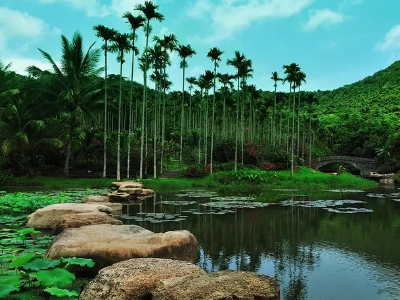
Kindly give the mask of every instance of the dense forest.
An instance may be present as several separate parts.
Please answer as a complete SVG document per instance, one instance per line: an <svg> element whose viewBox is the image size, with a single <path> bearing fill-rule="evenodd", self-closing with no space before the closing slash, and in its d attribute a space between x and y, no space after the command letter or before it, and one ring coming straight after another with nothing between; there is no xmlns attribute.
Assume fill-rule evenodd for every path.
<svg viewBox="0 0 400 300"><path fill-rule="evenodd" d="M151 32L151 23L164 20L158 6L149 1L135 8L135 15L128 12L123 16L129 35L101 25L95 26L94 33L102 44L100 50L99 42L84 50L82 36L77 32L71 39L61 36L62 58L53 57L43 49L38 50L52 66L52 70L42 70L34 66L28 68L28 77L10 71L11 65L0 64L0 141L1 147L0 166L2 174L23 175L107 176L116 178L158 176L166 165L175 163L190 175L211 173L216 170L231 170L251 165L266 169L294 169L302 165L313 166L313 158L331 155L344 155L379 159L382 173L400 170L400 62L358 82L335 90L310 92L301 91L307 76L296 63L284 65L281 74L277 71L271 72L271 91L263 91L247 83L253 72L252 61L239 51L229 54L214 47L207 53L199 54L189 45L181 45L175 35L154 36ZM170 91L172 83L168 79L170 54L175 51L180 56L182 71L182 91ZM206 55L210 60L210 68L197 78L185 76L190 65L190 58L195 55ZM120 74L108 74L107 67L111 58L110 53L115 53L120 66ZM218 67L225 63L232 67L232 74L219 74ZM136 42L138 35L144 35L146 43L145 49L137 49ZM133 82L133 73L143 75L144 85ZM124 62L131 65L131 74L122 74ZM276 92L279 84L284 84L287 92ZM231 59L222 60L223 54Z"/></svg>

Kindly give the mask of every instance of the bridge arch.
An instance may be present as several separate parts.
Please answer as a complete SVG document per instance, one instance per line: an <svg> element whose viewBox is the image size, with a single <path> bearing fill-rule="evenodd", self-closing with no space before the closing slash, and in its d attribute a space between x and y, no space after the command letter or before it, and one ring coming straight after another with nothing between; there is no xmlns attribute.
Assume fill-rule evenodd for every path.
<svg viewBox="0 0 400 300"><path fill-rule="evenodd" d="M324 166L331 164L347 164L352 166L361 171L361 176L366 176L370 174L370 172L374 172L376 170L377 166L376 160L363 158L343 156L329 156L331 157L327 157L317 158L315 162L316 164L316 168L319 169Z"/></svg>

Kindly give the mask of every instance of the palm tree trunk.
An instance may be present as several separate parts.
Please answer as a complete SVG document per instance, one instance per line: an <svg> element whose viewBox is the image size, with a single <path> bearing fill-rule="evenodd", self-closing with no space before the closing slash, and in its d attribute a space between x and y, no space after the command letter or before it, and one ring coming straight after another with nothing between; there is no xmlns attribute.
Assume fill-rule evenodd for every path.
<svg viewBox="0 0 400 300"><path fill-rule="evenodd" d="M143 168L144 148L145 126L145 113L146 101L147 79L147 75L148 59L147 52L148 48L149 32L149 21L147 21L146 34L146 45L145 49L146 53L145 60L144 77L143 92L142 113L141 128L141 137L140 158L140 169L139 174L140 178L143 178Z"/></svg>
<svg viewBox="0 0 400 300"><path fill-rule="evenodd" d="M118 132L117 151L117 180L121 179L120 169L121 165L120 156L121 158L121 120L122 100L122 77L123 57L123 53L121 53L120 74L120 84L119 89L120 87L119 95L118 114Z"/></svg>
<svg viewBox="0 0 400 300"><path fill-rule="evenodd" d="M237 103L236 120L236 127L235 146L235 162L234 167L235 171L237 170L238 156L238 142L239 124L239 114L240 106L239 108L240 100L240 81L239 72L238 75L238 81L237 85L238 85Z"/></svg>
<svg viewBox="0 0 400 300"><path fill-rule="evenodd" d="M133 95L133 85L134 65L135 54L134 45L135 35L135 31L133 31L133 46L132 53L131 74L131 82L130 93L129 114L129 124L128 135L128 139L127 144L128 142L127 157L127 173L126 178L130 178L130 162L131 144L132 124L132 115Z"/></svg>
<svg viewBox="0 0 400 300"><path fill-rule="evenodd" d="M103 145L104 143L103 152L103 175L102 173L103 178L106 178L107 174L107 107L108 88L107 75L108 70L107 67L107 51L108 53L107 44L107 40L105 40L105 77L104 75L105 83L105 91L104 112L104 122Z"/></svg>
<svg viewBox="0 0 400 300"><path fill-rule="evenodd" d="M211 137L210 164L210 173L212 176L213 172L213 159L214 141L214 129L215 123L214 125L215 119L214 121L215 115L215 111L216 85L216 76L217 64L215 60L214 69L214 81L213 94L212 109L212 113L211 132Z"/></svg>
<svg viewBox="0 0 400 300"><path fill-rule="evenodd" d="M185 59L183 59L183 70L182 89L182 94L181 111L181 115L180 142L180 169L182 172L182 168L183 146L183 137L184 119L184 100L185 82Z"/></svg>
<svg viewBox="0 0 400 300"><path fill-rule="evenodd" d="M154 145L153 152L153 178L157 178L157 101L158 85L156 81L155 92L155 96L154 111L154 115L153 142L153 147Z"/></svg>

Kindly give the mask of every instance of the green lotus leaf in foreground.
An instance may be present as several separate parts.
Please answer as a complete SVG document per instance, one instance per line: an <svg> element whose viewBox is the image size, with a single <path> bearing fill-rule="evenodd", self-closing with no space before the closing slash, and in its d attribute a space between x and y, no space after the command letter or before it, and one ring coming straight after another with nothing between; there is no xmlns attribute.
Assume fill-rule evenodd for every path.
<svg viewBox="0 0 400 300"><path fill-rule="evenodd" d="M62 287L72 283L75 279L75 275L72 273L64 269L58 268L54 268L56 269L48 270L43 270L38 272L37 275L38 282L42 285L46 287L50 287L54 286L58 287Z"/></svg>
<svg viewBox="0 0 400 300"><path fill-rule="evenodd" d="M31 261L22 267L27 270L29 270L36 271L49 269L54 268L61 264L61 261L59 260L48 260L44 258L38 258L32 261Z"/></svg>
<svg viewBox="0 0 400 300"><path fill-rule="evenodd" d="M92 268L95 264L93 260L91 259L78 258L72 257L74 258L61 258L62 262L66 262L69 265L78 265L82 267L88 266L86 267Z"/></svg>
<svg viewBox="0 0 400 300"><path fill-rule="evenodd" d="M43 290L53 296L60 297L78 297L79 295L76 291L72 291L65 289L61 289L57 287L49 287Z"/></svg>
<svg viewBox="0 0 400 300"><path fill-rule="evenodd" d="M10 263L9 267L14 268L23 266L36 257L36 254L34 253L29 253L29 254L19 257L16 258Z"/></svg>
<svg viewBox="0 0 400 300"><path fill-rule="evenodd" d="M18 276L12 276L10 277L0 278L0 298L4 298L9 295L10 295L11 292L19 291L21 284L20 280Z"/></svg>

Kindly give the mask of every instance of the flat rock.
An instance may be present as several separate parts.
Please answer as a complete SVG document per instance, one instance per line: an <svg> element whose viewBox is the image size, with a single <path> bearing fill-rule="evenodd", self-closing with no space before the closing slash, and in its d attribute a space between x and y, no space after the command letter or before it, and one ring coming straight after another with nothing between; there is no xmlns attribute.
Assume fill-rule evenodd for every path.
<svg viewBox="0 0 400 300"><path fill-rule="evenodd" d="M119 300L142 299L147 299L152 290L158 286L162 285L164 280L174 278L179 278L189 276L196 276L206 274L203 270L196 265L186 262L174 260L153 258L142 258L138 259L133 259L117 263L109 267L102 269L94 279L85 288L80 296L80 300ZM150 296L148 299L152 299Z"/></svg>
<svg viewBox="0 0 400 300"><path fill-rule="evenodd" d="M55 229L53 234L57 234L67 229L72 228L78 228L84 226L101 224L122 225L122 221L119 220L105 213L99 212L95 213L85 213L73 214L65 215L61 216L60 220Z"/></svg>
<svg viewBox="0 0 400 300"><path fill-rule="evenodd" d="M90 258L94 260L96 264L93 272L118 262L134 258L165 258L193 262L197 258L198 252L198 242L194 235L185 230L181 231L172 231L164 233L154 233L141 227L133 225L92 225L78 228L68 229L64 231L55 238L47 253L47 257L53 259L64 257L75 257Z"/></svg>
<svg viewBox="0 0 400 300"><path fill-rule="evenodd" d="M121 182L112 182L112 187L121 188L145 188L144 184L140 182L132 181L125 181Z"/></svg>
<svg viewBox="0 0 400 300"><path fill-rule="evenodd" d="M118 193L126 193L130 195L141 195L143 193L143 189L141 188L124 188L126 187L122 188L122 187L118 189Z"/></svg>
<svg viewBox="0 0 400 300"><path fill-rule="evenodd" d="M32 227L38 229L54 229L58 224L62 216L67 215L85 213L95 213L104 212L110 214L112 213L112 209L108 206L98 204L68 203L64 203L62 204L56 204L48 206L38 210L32 214L28 216L28 220L27 227Z"/></svg>
<svg viewBox="0 0 400 300"><path fill-rule="evenodd" d="M223 271L214 273L183 277L164 279L162 285L158 285L151 293L153 300L184 300L201 299L224 300L251 300L255 299L266 300L279 300L280 291L278 282L274 279L264 275L260 275L250 272Z"/></svg>
<svg viewBox="0 0 400 300"><path fill-rule="evenodd" d="M131 197L130 194L123 192L124 193L114 192L112 193L108 193L107 195L110 201L114 202L125 202L129 200L130 200Z"/></svg>
<svg viewBox="0 0 400 300"><path fill-rule="evenodd" d="M150 189L143 189L141 195L142 196L149 196L155 194L155 191Z"/></svg>
<svg viewBox="0 0 400 300"><path fill-rule="evenodd" d="M82 198L82 203L92 203L105 202L109 202L109 200L107 196L103 195L91 195L87 197L83 199Z"/></svg>

